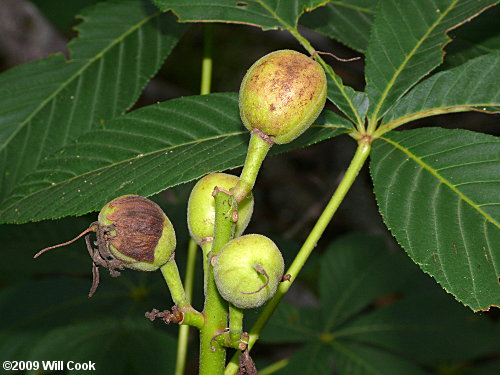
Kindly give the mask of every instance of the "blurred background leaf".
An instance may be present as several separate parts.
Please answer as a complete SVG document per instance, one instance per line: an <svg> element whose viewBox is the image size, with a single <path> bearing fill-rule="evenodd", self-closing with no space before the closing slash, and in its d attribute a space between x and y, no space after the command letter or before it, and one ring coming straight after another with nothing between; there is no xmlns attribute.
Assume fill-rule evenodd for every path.
<svg viewBox="0 0 500 375"><path fill-rule="evenodd" d="M388 250L383 239L361 233L351 233L340 238L330 245L323 256L319 278L320 306L304 308L282 303L265 330L262 339L265 343L303 343L302 347L289 359L288 365L278 373L299 374L303 371L316 371L327 374L335 370L339 373L360 374L427 374L448 363L465 364L475 358L498 356L500 349L497 338L500 331L500 326L458 304L428 277L420 272L416 266L398 249Z"/></svg>

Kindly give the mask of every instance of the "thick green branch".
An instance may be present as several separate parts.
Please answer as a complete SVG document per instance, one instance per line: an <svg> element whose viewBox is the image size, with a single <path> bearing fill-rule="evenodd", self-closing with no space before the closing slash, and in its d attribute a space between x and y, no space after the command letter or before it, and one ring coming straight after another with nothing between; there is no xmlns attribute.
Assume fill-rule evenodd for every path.
<svg viewBox="0 0 500 375"><path fill-rule="evenodd" d="M200 333L200 367L199 371L200 375L207 375L222 374L225 366L226 348L214 339L226 330L227 324L227 316L228 304L220 295L217 289L214 278L213 267L211 260L216 256L227 242L232 239L234 230L234 222L236 207L236 203L233 196L216 187L214 191L215 207L215 218L214 239L212 243L212 250L209 255L204 313L205 317L205 324Z"/></svg>

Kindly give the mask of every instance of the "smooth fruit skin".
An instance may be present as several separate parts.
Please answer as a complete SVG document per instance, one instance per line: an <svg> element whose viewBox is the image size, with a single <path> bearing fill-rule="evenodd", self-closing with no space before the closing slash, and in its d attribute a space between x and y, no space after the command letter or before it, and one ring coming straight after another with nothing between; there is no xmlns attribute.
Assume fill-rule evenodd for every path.
<svg viewBox="0 0 500 375"><path fill-rule="evenodd" d="M282 279L284 271L284 261L280 251L273 241L266 237L258 234L249 234L231 240L223 247L217 256L214 268L214 277L219 292L223 298L237 307L242 308L253 308L261 306L275 294L278 286ZM267 286L258 291L266 282L266 277L256 270L256 266L262 267L266 272L269 278Z"/></svg>
<svg viewBox="0 0 500 375"><path fill-rule="evenodd" d="M315 60L301 53L291 50L279 50L266 55L253 64L247 72L241 84L239 97L240 115L244 125L249 130L258 129L267 135L276 143L281 144L290 142L303 133L319 115L325 105L327 90L327 82L324 70Z"/></svg>
<svg viewBox="0 0 500 375"><path fill-rule="evenodd" d="M97 217L101 226L111 226L115 228L109 232L108 247L112 255L117 259L122 260L125 267L132 269L144 271L154 271L169 261L176 246L176 238L174 229L172 224L161 208L155 203L143 197L136 195L124 195L113 200L104 206Z"/></svg>
<svg viewBox="0 0 500 375"><path fill-rule="evenodd" d="M220 187L228 191L235 186L238 181L238 177L236 176L224 173L211 173L200 179L193 189L190 195L187 212L189 232L192 237L199 245L204 238L213 236L215 220L215 202L212 193L216 186ZM251 218L253 211L254 202L252 194L250 194L238 204L238 220L236 223L234 236L237 237L245 230Z"/></svg>

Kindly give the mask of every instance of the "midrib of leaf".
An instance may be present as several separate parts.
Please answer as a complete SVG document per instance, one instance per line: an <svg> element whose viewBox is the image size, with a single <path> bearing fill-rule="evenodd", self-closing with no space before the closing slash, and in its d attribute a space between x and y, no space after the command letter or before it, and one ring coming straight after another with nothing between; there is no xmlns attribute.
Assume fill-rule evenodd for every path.
<svg viewBox="0 0 500 375"><path fill-rule="evenodd" d="M38 190L19 199L3 209L4 211L9 209L13 206L29 198L33 195L38 194L44 190L53 189L62 184L66 184L71 181L82 177L88 175L92 175L119 165L127 163L136 159L137 155L132 158L129 158L118 161L120 162L115 162L100 168L94 169L90 171L86 172L64 180L62 182L51 185L46 188ZM213 140L246 134L248 131L241 131L237 132L231 133L226 133L211 137L204 138L178 144L165 148L160 149L147 153L143 153L141 157L150 156L150 155L159 154L182 147Z"/></svg>
<svg viewBox="0 0 500 375"><path fill-rule="evenodd" d="M347 8L366 13L374 14L374 11L370 9L357 6L343 2L339 1L331 1L328 3L332 4Z"/></svg>
<svg viewBox="0 0 500 375"><path fill-rule="evenodd" d="M454 0L454 1L445 11L440 13L440 16L421 38L420 38L415 46L405 58L400 66L396 71L392 77L388 84L384 90L381 97L378 102L370 121L375 125L377 118L378 114L384 102L388 95L391 88L393 87L396 80L408 63L409 61L414 55L430 34L441 22L455 6L458 2L458 0Z"/></svg>
<svg viewBox="0 0 500 375"><path fill-rule="evenodd" d="M419 119L436 115L442 114L462 112L473 111L489 113L493 112L483 111L480 109L469 106L459 105L457 106L448 106L436 107L431 109L409 114L399 118L393 120L383 125L376 131L375 135L380 136L392 130L409 122ZM495 105L492 103L481 103L477 106L490 106Z"/></svg>
<svg viewBox="0 0 500 375"><path fill-rule="evenodd" d="M315 50L309 42L309 41L301 36L296 26L292 26L285 22L282 18L261 0L257 0L259 4L281 23L299 42L312 56ZM349 97L345 92L344 87L341 83L339 83L335 75L330 72L331 66L327 65L325 61L318 56L318 58L324 67L328 66L330 69L324 69L330 76L348 103L356 117L359 124L361 124L361 120L358 113L357 109L352 102Z"/></svg>
<svg viewBox="0 0 500 375"><path fill-rule="evenodd" d="M28 123L53 99L65 88L81 75L84 71L96 61L101 58L112 48L124 40L129 35L136 31L143 25L151 20L161 14L161 12L156 12L134 25L127 31L123 33L121 37L117 38L106 47L102 51L92 58L79 69L75 73L75 74L62 83L63 84L44 100L40 104L17 128L4 143L0 149L1 152L27 123ZM73 59L66 62L68 63L81 61L77 59Z"/></svg>
<svg viewBox="0 0 500 375"><path fill-rule="evenodd" d="M395 147L407 155L425 169L433 175L440 181L449 188L456 194L465 202L475 209L479 213L498 228L500 228L500 223L496 222L493 218L481 209L478 205L473 202L466 196L462 193L452 184L444 178L434 169L427 164L420 158L414 154L408 149L404 147L400 144L389 139L381 136L380 140L381 139L387 142Z"/></svg>

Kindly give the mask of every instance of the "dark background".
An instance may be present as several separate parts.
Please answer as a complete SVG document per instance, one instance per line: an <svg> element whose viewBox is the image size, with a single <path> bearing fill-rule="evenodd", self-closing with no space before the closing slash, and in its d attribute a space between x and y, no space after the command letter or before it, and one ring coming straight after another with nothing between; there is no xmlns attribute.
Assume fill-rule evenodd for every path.
<svg viewBox="0 0 500 375"><path fill-rule="evenodd" d="M246 233L260 233L270 236L285 246L284 255L290 261L329 199L348 164L355 148L355 142L346 135L310 147L267 159L260 173L254 193L256 209ZM97 216L93 214L88 216L20 225L0 225L1 256L0 269L0 291L15 288L25 291L24 286L34 281L43 286L60 277L74 281L66 292L70 294L80 293L84 299L90 284L91 265L83 240L64 248L59 249L35 261L31 257L41 248L70 239L86 228ZM75 13L97 0L32 0L0 0L0 71L58 52L66 53L66 42L74 36ZM301 50L300 45L287 32L271 31L264 32L257 28L243 25L214 24L214 40L212 92L238 91L240 82L248 67L257 59L273 50L287 48ZM156 77L150 82L134 108L181 96L194 95L199 93L203 44L203 24L193 24L174 50ZM367 168L365 167L318 245L317 252L321 253L330 241L354 230L358 230L383 236L391 247L398 248L378 213ZM126 272L118 279L112 279L102 272L102 285L94 298L99 299L100 291L109 292L116 288L126 288L131 304L110 304L103 310L88 310L90 316L107 318L122 314L141 314L152 307L169 308L171 301L158 273L151 274ZM193 183L170 189L152 198L162 205L174 224L178 239L177 261L182 273L188 236L185 220L186 202ZM405 128L425 126L457 127L498 135L498 117L471 112L431 117L411 124ZM364 89L363 61L344 63L325 57L345 83L360 91ZM340 57L349 58L360 55L346 47L314 32L303 29L303 33L318 50L333 51ZM0 320L22 320L25 313L24 302L40 296L35 289L32 293L19 296L19 306L11 312L0 311ZM302 285L312 284L318 263L313 259L303 272ZM294 298L302 299L305 304L316 297L299 285L291 291ZM197 287L194 305L201 310L201 289ZM496 321L499 315L497 308L487 314ZM71 318L73 311L68 309L68 316L61 316L60 324ZM175 335L176 327L165 328ZM200 276L196 285L202 284Z"/></svg>

